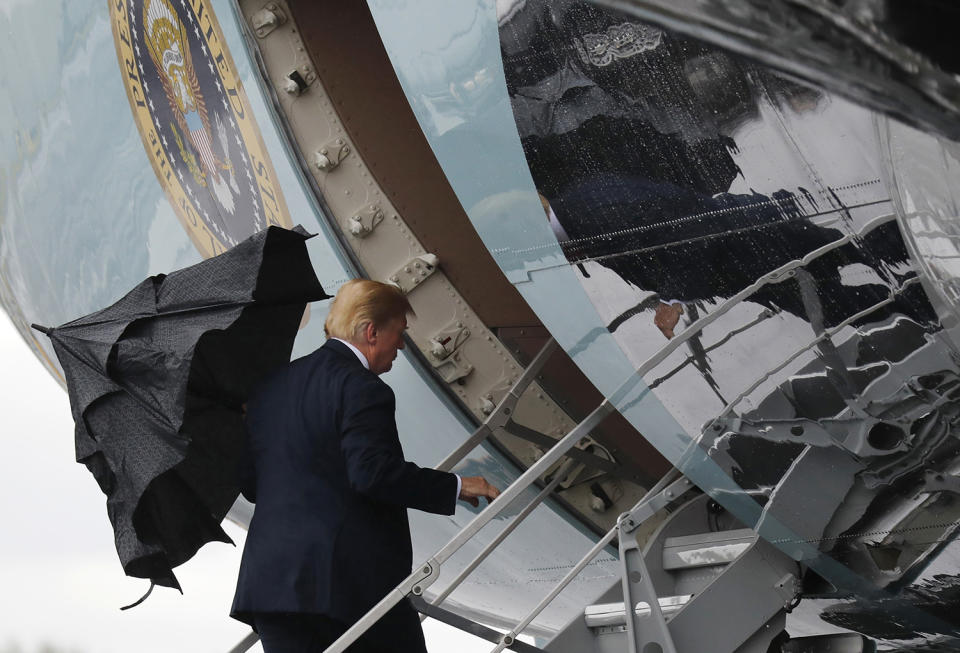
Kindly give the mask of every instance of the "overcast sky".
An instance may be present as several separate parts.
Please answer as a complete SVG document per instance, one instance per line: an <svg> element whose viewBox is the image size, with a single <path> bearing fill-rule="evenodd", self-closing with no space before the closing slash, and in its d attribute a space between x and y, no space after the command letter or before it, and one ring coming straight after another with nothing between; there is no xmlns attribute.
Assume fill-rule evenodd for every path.
<svg viewBox="0 0 960 653"><path fill-rule="evenodd" d="M75 653L227 652L249 632L247 626L228 618L245 531L229 523L225 527L238 546L210 543L193 559L176 570L185 595L159 587L144 604L123 613L118 608L134 601L149 587L147 581L125 577L119 564L105 507L105 498L87 469L75 462L72 423L67 395L24 343L5 313L0 313L0 432L4 446L0 453L0 640L0 653L35 653L44 645ZM428 619L425 630L429 650L470 653L490 650L493 645Z"/></svg>

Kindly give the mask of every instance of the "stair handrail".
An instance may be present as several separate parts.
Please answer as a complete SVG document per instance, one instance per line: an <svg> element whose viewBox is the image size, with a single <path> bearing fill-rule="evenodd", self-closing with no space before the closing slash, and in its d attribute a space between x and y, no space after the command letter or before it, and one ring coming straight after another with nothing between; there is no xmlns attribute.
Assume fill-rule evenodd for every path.
<svg viewBox="0 0 960 653"><path fill-rule="evenodd" d="M608 399L604 399L591 413L526 470L483 510L477 515L446 544L391 591L327 649L325 653L342 653L376 622L410 593L420 597L426 587L433 583L439 576L441 565L455 553L489 522L509 507L512 502L604 419L616 409Z"/></svg>
<svg viewBox="0 0 960 653"><path fill-rule="evenodd" d="M619 534L630 535L648 519L666 505L694 487L689 479L681 476L670 483L647 492L634 506L631 510L621 515L616 523L571 569L536 606L507 633L503 635L500 642L490 653L498 653L509 647L516 638L609 543ZM674 470L667 474L674 476L679 473Z"/></svg>

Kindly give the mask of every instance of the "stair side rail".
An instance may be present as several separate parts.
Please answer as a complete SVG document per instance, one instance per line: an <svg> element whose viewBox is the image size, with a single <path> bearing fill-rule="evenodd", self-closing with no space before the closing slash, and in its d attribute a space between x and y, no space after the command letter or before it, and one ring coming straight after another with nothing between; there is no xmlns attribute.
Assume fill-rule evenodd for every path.
<svg viewBox="0 0 960 653"><path fill-rule="evenodd" d="M637 502L632 510L622 515L614 526L591 548L532 610L507 633L502 636L501 640L491 653L498 653L511 646L518 636L566 587L597 555L619 535L622 539L628 537L648 519L669 503L695 487L691 481L683 476L662 487L662 482Z"/></svg>
<svg viewBox="0 0 960 653"><path fill-rule="evenodd" d="M441 565L469 541L488 523L502 512L556 462L589 433L605 418L615 410L614 406L607 398L602 403L526 470L492 502L428 560L424 562L330 646L325 653L342 653L377 621L409 594L421 596L423 591L439 577Z"/></svg>

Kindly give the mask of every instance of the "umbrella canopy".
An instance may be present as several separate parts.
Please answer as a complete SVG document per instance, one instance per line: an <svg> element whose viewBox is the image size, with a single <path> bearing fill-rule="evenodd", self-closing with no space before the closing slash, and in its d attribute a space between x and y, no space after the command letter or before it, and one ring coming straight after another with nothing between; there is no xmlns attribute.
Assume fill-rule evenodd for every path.
<svg viewBox="0 0 960 653"><path fill-rule="evenodd" d="M116 548L126 574L180 589L172 568L188 560L207 541L232 542L219 525L239 493L239 473L246 442L242 406L256 381L288 360L307 302L328 298L310 264L304 240L310 237L300 226L291 231L272 226L222 254L185 269L148 278L112 306L54 329L34 326L49 335L65 374L74 419L77 461L87 466L107 496L107 512L114 528Z"/></svg>

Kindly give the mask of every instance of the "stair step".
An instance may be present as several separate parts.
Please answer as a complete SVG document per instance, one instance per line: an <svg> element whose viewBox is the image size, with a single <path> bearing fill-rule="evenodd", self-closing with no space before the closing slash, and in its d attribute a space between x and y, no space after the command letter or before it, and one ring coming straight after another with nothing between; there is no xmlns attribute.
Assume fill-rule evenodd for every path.
<svg viewBox="0 0 960 653"><path fill-rule="evenodd" d="M614 626L626 626L624 602L617 603L606 603L587 606L584 611L584 617L587 627L596 628ZM691 599L693 595L679 595L681 596L662 597L658 599L661 610L665 618L677 612ZM635 607L636 615L642 617L649 616L651 610L649 604L640 601Z"/></svg>
<svg viewBox="0 0 960 653"><path fill-rule="evenodd" d="M727 531L715 532L686 536L665 538L662 555L662 566L664 570L676 570L728 564L734 560L749 547L758 537L755 531L747 528Z"/></svg>

